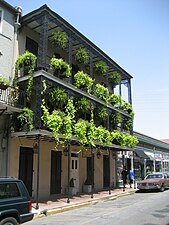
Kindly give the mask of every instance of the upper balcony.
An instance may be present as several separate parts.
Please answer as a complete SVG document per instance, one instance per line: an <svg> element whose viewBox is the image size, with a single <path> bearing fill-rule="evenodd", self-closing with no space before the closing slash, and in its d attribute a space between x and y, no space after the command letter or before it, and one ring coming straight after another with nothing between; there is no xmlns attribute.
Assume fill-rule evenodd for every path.
<svg viewBox="0 0 169 225"><path fill-rule="evenodd" d="M38 9L22 17L21 24L19 39L19 43L21 43L19 47L21 54L27 50L35 54L38 58L37 63L37 70L42 69L48 72L51 72L49 67L50 59L54 56L62 59L69 64L72 69L72 75L70 81L73 85L74 78L74 74L78 71L83 71L89 75L97 83L103 84L108 88L110 92L114 92L113 86L111 83L111 77L113 72L117 72L121 77L121 81L119 87L118 92L122 97L124 91L126 98L129 103L132 103L131 92L131 85L130 81L132 76L128 73L99 48L66 21L57 14L50 9L45 5ZM77 59L77 52L81 49L85 49L88 53L88 61L85 63L79 63ZM61 43L61 45L57 46L53 43L56 42L58 32L66 34L67 42ZM95 69L97 64L101 62L105 63L102 69L104 74L98 75ZM58 37L64 39L66 37ZM122 89L128 89L125 91Z"/></svg>

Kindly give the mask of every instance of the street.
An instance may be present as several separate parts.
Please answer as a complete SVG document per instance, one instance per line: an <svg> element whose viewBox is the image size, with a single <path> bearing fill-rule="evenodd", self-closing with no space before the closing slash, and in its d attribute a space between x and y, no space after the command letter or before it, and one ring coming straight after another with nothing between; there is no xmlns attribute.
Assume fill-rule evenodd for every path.
<svg viewBox="0 0 169 225"><path fill-rule="evenodd" d="M122 197L115 200L110 200L98 203L94 205L88 206L81 208L75 209L50 216L45 217L37 219L27 223L27 225L32 225L30 224L39 225L68 225L66 224L73 225L85 225L89 224L96 225L104 225L108 224L113 225L169 225L169 190L163 192L136 193L132 195Z"/></svg>

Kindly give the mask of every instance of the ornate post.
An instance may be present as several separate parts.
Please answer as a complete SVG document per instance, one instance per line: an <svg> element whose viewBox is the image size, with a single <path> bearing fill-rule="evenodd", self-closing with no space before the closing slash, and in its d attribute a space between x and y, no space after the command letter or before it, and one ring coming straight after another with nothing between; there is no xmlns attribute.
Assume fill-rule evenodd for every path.
<svg viewBox="0 0 169 225"><path fill-rule="evenodd" d="M69 140L68 147L68 194L67 203L70 203L70 165L71 155L70 146L70 142Z"/></svg>
<svg viewBox="0 0 169 225"><path fill-rule="evenodd" d="M47 13L43 13L45 14L42 14L42 16L40 20L41 25L42 24L40 32L40 37L38 53L38 63L37 67L40 69L45 69L46 71L47 67L46 59L47 57L48 39L48 30L49 18Z"/></svg>

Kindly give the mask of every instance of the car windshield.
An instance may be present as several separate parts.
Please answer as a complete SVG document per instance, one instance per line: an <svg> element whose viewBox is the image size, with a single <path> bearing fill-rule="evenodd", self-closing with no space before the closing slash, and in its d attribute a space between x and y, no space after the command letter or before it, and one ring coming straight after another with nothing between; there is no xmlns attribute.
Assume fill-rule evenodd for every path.
<svg viewBox="0 0 169 225"><path fill-rule="evenodd" d="M147 175L146 179L157 179L155 178L159 179L157 178L163 178L163 174L150 174L148 175Z"/></svg>

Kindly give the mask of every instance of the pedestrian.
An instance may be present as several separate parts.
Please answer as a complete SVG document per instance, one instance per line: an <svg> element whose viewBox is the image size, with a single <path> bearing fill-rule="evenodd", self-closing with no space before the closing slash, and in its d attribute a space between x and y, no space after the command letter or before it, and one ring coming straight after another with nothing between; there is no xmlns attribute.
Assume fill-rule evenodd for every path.
<svg viewBox="0 0 169 225"><path fill-rule="evenodd" d="M134 173L132 169L130 169L129 174L129 180L130 188L131 188L133 183L134 177Z"/></svg>
<svg viewBox="0 0 169 225"><path fill-rule="evenodd" d="M127 184L127 177L128 173L127 172L126 167L124 167L121 173L123 182L123 186L125 189L125 185Z"/></svg>

